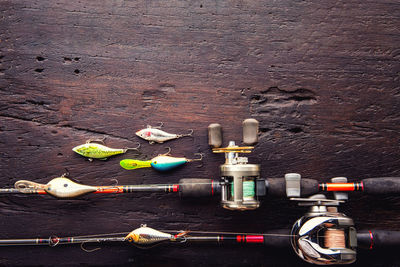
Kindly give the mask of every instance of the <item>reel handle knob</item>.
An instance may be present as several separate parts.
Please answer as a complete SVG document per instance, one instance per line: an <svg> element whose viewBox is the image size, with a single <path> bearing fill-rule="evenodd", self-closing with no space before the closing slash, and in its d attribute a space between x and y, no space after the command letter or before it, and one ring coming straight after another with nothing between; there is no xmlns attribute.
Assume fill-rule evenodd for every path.
<svg viewBox="0 0 400 267"><path fill-rule="evenodd" d="M209 145L215 148L221 147L222 143L222 128L220 124L216 123L213 123L208 126L208 137Z"/></svg>
<svg viewBox="0 0 400 267"><path fill-rule="evenodd" d="M258 141L258 137L259 123L256 119L250 118L249 119L245 119L242 124L243 128L243 143L247 145L253 145L257 143Z"/></svg>

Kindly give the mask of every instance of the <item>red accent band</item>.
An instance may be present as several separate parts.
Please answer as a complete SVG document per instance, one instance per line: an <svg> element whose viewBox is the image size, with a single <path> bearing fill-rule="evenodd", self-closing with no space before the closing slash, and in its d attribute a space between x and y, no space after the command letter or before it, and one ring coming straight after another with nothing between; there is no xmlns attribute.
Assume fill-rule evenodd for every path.
<svg viewBox="0 0 400 267"><path fill-rule="evenodd" d="M237 235L236 239L238 243L241 243L242 239L242 236L241 235Z"/></svg>
<svg viewBox="0 0 400 267"><path fill-rule="evenodd" d="M174 184L173 187L173 192L178 192L179 190L179 184Z"/></svg>
<svg viewBox="0 0 400 267"><path fill-rule="evenodd" d="M223 240L223 236L221 234L220 239L222 242Z"/></svg>
<svg viewBox="0 0 400 267"><path fill-rule="evenodd" d="M362 181L360 182L362 191L364 191L364 186Z"/></svg>
<svg viewBox="0 0 400 267"><path fill-rule="evenodd" d="M246 242L249 243L263 243L264 241L264 236L260 235L247 235L246 238Z"/></svg>
<svg viewBox="0 0 400 267"><path fill-rule="evenodd" d="M99 194L116 193L123 193L123 186L116 186L111 188L105 187L101 187L101 186L96 189L98 190L92 193Z"/></svg>
<svg viewBox="0 0 400 267"><path fill-rule="evenodd" d="M355 191L355 184L353 183L327 183L325 184L326 188L326 191Z"/></svg>
<svg viewBox="0 0 400 267"><path fill-rule="evenodd" d="M369 231L370 236L371 240L371 243L369 249L372 250L373 248L374 243L373 239L373 235L371 231Z"/></svg>
<svg viewBox="0 0 400 267"><path fill-rule="evenodd" d="M213 181L212 179L211 186L211 192L213 196L214 194L214 190Z"/></svg>

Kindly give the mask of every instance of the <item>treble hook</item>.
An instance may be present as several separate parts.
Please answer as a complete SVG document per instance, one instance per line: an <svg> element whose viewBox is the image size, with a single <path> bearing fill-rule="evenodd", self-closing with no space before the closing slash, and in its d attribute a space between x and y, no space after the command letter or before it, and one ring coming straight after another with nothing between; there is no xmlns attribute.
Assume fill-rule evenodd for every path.
<svg viewBox="0 0 400 267"><path fill-rule="evenodd" d="M171 148L170 147L166 147L166 149L169 151L163 154L161 154L159 155L165 156L169 155L171 151Z"/></svg>
<svg viewBox="0 0 400 267"><path fill-rule="evenodd" d="M198 155L201 157L197 159L188 159L188 162L197 161L202 161L203 157L204 157L203 153L194 153L194 155Z"/></svg>
<svg viewBox="0 0 400 267"><path fill-rule="evenodd" d="M187 237L185 236L179 237L183 240L178 241L181 243L186 243L187 241Z"/></svg>
<svg viewBox="0 0 400 267"><path fill-rule="evenodd" d="M90 253L101 249L100 247L89 250L84 248L83 246L85 243L89 243L89 241L86 241L82 242L80 246L82 250L88 253Z"/></svg>
<svg viewBox="0 0 400 267"><path fill-rule="evenodd" d="M86 140L86 144L93 142L97 142L100 143L105 144L104 140L106 139L105 135L103 138L99 139L90 139Z"/></svg>
<svg viewBox="0 0 400 267"><path fill-rule="evenodd" d="M192 137L193 135L194 130L193 129L189 129L189 133L187 134L183 134L180 136L184 137L185 136Z"/></svg>
<svg viewBox="0 0 400 267"><path fill-rule="evenodd" d="M148 128L161 129L159 128L163 127L163 122L159 122L159 126L154 126L154 127L150 125L147 125L147 129Z"/></svg>
<svg viewBox="0 0 400 267"><path fill-rule="evenodd" d="M110 181L114 181L116 183L112 185L109 186L113 187L111 186L117 186L119 182L117 179L113 178L111 178Z"/></svg>
<svg viewBox="0 0 400 267"><path fill-rule="evenodd" d="M141 145L138 141L137 143L137 147L131 148L127 147L123 148L124 152L124 153L129 150L135 150L139 152L138 148L139 149Z"/></svg>
<svg viewBox="0 0 400 267"><path fill-rule="evenodd" d="M180 242L186 242L186 235L191 231L180 231L178 234L174 235L175 240L181 239L181 238L185 240Z"/></svg>
<svg viewBox="0 0 400 267"><path fill-rule="evenodd" d="M163 127L163 122L159 122L160 125L152 128L156 128L161 129L159 128Z"/></svg>
<svg viewBox="0 0 400 267"><path fill-rule="evenodd" d="M187 159L188 162L198 161L202 161L203 157L204 157L203 153L196 153L193 155L198 155L201 157L197 159ZM198 166L197 167L197 168L201 168L203 165L203 163L202 163Z"/></svg>
<svg viewBox="0 0 400 267"><path fill-rule="evenodd" d="M65 170L66 172L62 174L62 176L60 177L64 178L69 176L70 174L68 169L66 167Z"/></svg>

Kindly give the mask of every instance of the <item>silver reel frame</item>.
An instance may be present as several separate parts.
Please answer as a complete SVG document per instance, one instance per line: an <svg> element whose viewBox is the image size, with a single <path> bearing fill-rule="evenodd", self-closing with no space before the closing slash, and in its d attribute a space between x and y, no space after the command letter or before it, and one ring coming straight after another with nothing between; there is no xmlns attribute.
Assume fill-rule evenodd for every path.
<svg viewBox="0 0 400 267"><path fill-rule="evenodd" d="M299 219L293 226L291 232L291 243L293 248L297 255L305 261L314 264L322 265L341 264L349 264L356 261L357 235L353 220L342 213L338 212L336 206L342 201L325 199L325 195L317 195L307 199L296 198L291 200L301 201L299 205L311 207L309 212ZM345 237L345 247L325 247L324 243L325 233L330 230L343 230Z"/></svg>

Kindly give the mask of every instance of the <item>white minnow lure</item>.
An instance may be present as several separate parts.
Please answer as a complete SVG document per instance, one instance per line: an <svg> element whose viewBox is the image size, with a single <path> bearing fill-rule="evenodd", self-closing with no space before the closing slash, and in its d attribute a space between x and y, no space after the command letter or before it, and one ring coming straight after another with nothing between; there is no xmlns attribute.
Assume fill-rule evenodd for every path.
<svg viewBox="0 0 400 267"><path fill-rule="evenodd" d="M85 157L88 157L90 162L94 159L106 160L108 157L116 155L125 153L129 150L134 150L138 151L140 144L135 148L125 148L119 149L111 148L101 144L96 143L92 143L95 141L96 142L103 142L103 140L87 140L86 143L75 147L72 150L77 153Z"/></svg>
<svg viewBox="0 0 400 267"><path fill-rule="evenodd" d="M60 177L55 178L50 181L46 184L41 184L30 181L24 180L20 180L15 183L15 188L24 193L34 193L35 190L42 189L47 193L55 197L60 198L73 198L84 195L90 193L94 192L98 189L96 187L87 185L79 184L65 177L67 175L65 174Z"/></svg>
<svg viewBox="0 0 400 267"><path fill-rule="evenodd" d="M194 131L190 129L190 133L186 134L173 134L157 129L161 127L162 126L156 127L152 127L148 124L147 128L140 130L136 132L136 135L146 140L151 144L158 143L163 143L163 142L183 137L191 137Z"/></svg>
<svg viewBox="0 0 400 267"><path fill-rule="evenodd" d="M176 235L174 235L167 233L162 232L146 226L147 225L141 225L141 227L136 229L128 234L125 238L127 241L140 246L144 246L155 245L162 242L167 241L175 242L176 241L181 241L182 239L188 232L182 232Z"/></svg>

